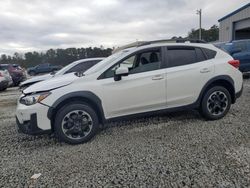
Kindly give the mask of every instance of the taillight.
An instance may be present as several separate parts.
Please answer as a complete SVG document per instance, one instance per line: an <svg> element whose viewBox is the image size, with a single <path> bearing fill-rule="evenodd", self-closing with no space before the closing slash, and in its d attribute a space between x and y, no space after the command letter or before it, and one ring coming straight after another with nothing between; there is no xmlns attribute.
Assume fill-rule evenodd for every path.
<svg viewBox="0 0 250 188"><path fill-rule="evenodd" d="M228 63L234 67L237 68L239 68L240 64L240 61L238 60L230 60Z"/></svg>

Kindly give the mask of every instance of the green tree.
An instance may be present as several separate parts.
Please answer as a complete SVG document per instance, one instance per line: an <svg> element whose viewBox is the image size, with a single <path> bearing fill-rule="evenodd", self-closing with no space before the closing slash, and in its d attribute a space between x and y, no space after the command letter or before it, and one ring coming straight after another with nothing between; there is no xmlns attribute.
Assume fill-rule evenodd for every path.
<svg viewBox="0 0 250 188"><path fill-rule="evenodd" d="M219 29L217 25L213 25L210 29L207 30L202 28L202 32L201 30L202 36L202 40L206 41L207 42L217 41L219 38ZM188 37L186 38L195 39L199 39L199 29L195 30L196 29L190 29L192 30L188 33Z"/></svg>
<svg viewBox="0 0 250 188"><path fill-rule="evenodd" d="M18 64L24 67L28 67L35 66L42 63L49 63L57 65L62 65L64 66L74 61L81 59L97 57L106 57L112 54L112 49L110 48L105 49L102 45L100 48L96 47L92 48L93 47L85 48L78 48L56 49L50 49L45 52L40 52L40 53L35 51L33 52L28 52L24 54L16 53L13 54L13 56L7 56L6 54L2 54L0 58L0 63L13 63Z"/></svg>

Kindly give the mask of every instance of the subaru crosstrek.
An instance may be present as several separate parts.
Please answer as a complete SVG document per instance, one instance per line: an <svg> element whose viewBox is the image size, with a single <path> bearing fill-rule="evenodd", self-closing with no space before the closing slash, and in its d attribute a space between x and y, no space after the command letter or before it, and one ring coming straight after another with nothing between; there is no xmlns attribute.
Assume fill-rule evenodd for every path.
<svg viewBox="0 0 250 188"><path fill-rule="evenodd" d="M146 43L136 47L125 49L115 53L86 71L84 74L72 73L35 84L25 90L19 99L16 114L17 124L20 130L24 133L34 135L53 132L62 141L72 144L77 144L89 141L108 120L139 115L146 115L161 111L168 111L188 109L195 109L199 110L204 118L210 120L216 120L225 116L229 110L231 106L242 93L243 84L242 73L238 70L239 66L239 61L234 59L225 52L210 44L186 43Z"/></svg>

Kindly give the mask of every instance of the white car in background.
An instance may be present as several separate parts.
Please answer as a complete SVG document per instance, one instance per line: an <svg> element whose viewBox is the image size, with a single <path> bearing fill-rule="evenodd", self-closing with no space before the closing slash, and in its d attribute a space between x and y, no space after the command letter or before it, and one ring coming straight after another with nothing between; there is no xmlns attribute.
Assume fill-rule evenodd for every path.
<svg viewBox="0 0 250 188"><path fill-rule="evenodd" d="M97 63L101 61L106 58L86 58L88 59L83 59L75 61L66 66L57 72L33 77L21 83L20 82L19 88L22 90L38 82L42 81L55 77L63 75L74 72L82 72L82 73L86 71Z"/></svg>
<svg viewBox="0 0 250 188"><path fill-rule="evenodd" d="M242 93L243 85L242 73L238 70L240 63L225 52L210 44L190 43L166 43L149 42L132 48L125 49L115 53L86 71L84 75L80 75L72 73L67 75L38 83L24 90L23 93L19 99L16 112L17 124L20 130L25 133L34 135L52 132L62 141L72 144L77 144L89 141L97 133L99 128L109 120L126 117L147 115L162 111L172 111L188 109L197 109L205 119L212 120L216 120L224 117L228 112L231 106Z"/></svg>
<svg viewBox="0 0 250 188"><path fill-rule="evenodd" d="M0 85L1 85L0 88L0 90L4 90L13 85L13 81L11 76L8 71L9 70L0 70L0 75L2 82ZM5 80L6 80L6 81L3 81ZM7 81L7 85L6 82Z"/></svg>

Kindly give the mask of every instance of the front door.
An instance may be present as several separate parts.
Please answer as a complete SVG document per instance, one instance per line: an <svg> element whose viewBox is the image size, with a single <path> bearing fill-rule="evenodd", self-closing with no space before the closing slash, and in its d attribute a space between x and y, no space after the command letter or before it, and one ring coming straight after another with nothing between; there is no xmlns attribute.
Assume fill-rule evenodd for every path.
<svg viewBox="0 0 250 188"><path fill-rule="evenodd" d="M145 112L157 110L161 109L166 108L166 82L165 73L166 69L161 68L163 59L161 53L161 48L153 48L155 49L141 51L130 56L124 59L109 69L104 73L104 77L100 80L100 85L102 88L102 101L106 117L109 118ZM129 75L124 77L119 81L114 81L114 71L120 66L125 66L129 68Z"/></svg>

